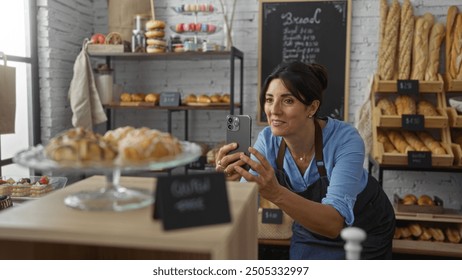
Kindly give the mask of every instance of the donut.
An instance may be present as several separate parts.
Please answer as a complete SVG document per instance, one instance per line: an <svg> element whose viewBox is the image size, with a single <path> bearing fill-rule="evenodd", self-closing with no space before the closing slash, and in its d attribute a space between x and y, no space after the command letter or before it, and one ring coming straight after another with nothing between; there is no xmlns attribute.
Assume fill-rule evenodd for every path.
<svg viewBox="0 0 462 280"><path fill-rule="evenodd" d="M146 42L148 46L146 47L146 51L149 53L161 53L165 52L167 44L166 44L165 40L157 38L158 39L149 38Z"/></svg>
<svg viewBox="0 0 462 280"><path fill-rule="evenodd" d="M158 29L164 29L165 27L165 22L160 20L150 20L146 22L146 28L147 30Z"/></svg>
<svg viewBox="0 0 462 280"><path fill-rule="evenodd" d="M165 35L165 31L161 29L154 29L146 32L145 35L148 38L163 38Z"/></svg>

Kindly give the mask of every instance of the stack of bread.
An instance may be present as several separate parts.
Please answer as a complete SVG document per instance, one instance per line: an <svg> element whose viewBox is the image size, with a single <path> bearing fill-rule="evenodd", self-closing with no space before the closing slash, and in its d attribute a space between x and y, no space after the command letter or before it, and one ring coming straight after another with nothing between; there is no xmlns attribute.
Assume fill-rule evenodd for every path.
<svg viewBox="0 0 462 280"><path fill-rule="evenodd" d="M399 226L395 227L394 239L418 240L423 241L427 241L448 242L456 244L460 243L461 239L461 235L458 229L450 227L446 227L444 231L439 227L435 226L424 226L418 223L411 223L404 226Z"/></svg>
<svg viewBox="0 0 462 280"><path fill-rule="evenodd" d="M381 0L380 13L379 51L378 66L378 75L383 80L404 79L402 80L411 79L425 81L437 81L440 58L440 50L442 42L446 32L444 24L436 21L432 14L426 13L422 16L415 16L410 0L404 0L402 5L396 0L389 6L387 0Z"/></svg>
<svg viewBox="0 0 462 280"><path fill-rule="evenodd" d="M425 131L414 132L408 131L402 131L391 129L392 130L387 130L377 129L377 138L378 142L382 143L384 147L384 151L387 153L403 153L405 154L410 151L430 151L434 155L446 155L447 153L446 149L442 146L440 142L435 139L429 132Z"/></svg>
<svg viewBox="0 0 462 280"><path fill-rule="evenodd" d="M183 98L182 103L185 104L192 104L196 103L209 104L218 104L222 103L229 104L230 102L230 96L228 93L222 94L216 93L211 95L203 94L198 94L198 95L191 93L192 94L188 94Z"/></svg>
<svg viewBox="0 0 462 280"><path fill-rule="evenodd" d="M164 28L165 30L165 22L158 20L151 20L146 23L146 30L145 35L147 39L146 42L147 46L146 48L146 52L151 53L164 53L166 50L167 44L164 39L165 33Z"/></svg>
<svg viewBox="0 0 462 280"><path fill-rule="evenodd" d="M419 114L427 117L440 115L433 103L427 100L423 99L417 102L411 96L405 95L399 95L394 102L388 98L379 98L377 102L376 107L380 109L383 115L398 115L400 116L404 114Z"/></svg>
<svg viewBox="0 0 462 280"><path fill-rule="evenodd" d="M146 94L142 93L128 93L126 92L121 94L120 99L121 102L144 102L149 103L153 105L155 105L159 104L160 98L160 93L150 93Z"/></svg>
<svg viewBox="0 0 462 280"><path fill-rule="evenodd" d="M69 164L81 163L91 165L101 163L110 165L115 164L127 165L128 164L142 164L152 161L163 161L168 160L182 153L183 149L179 140L168 133L162 132L156 129L142 128L135 128L127 126L107 131L104 136L82 128L73 128L51 139L45 150L47 157L60 163Z"/></svg>

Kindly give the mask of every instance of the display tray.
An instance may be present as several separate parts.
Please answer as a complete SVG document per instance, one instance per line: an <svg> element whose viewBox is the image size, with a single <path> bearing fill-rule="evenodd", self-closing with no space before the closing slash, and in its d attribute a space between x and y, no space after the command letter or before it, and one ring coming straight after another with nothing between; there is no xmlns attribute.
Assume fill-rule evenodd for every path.
<svg viewBox="0 0 462 280"><path fill-rule="evenodd" d="M228 106L231 104L229 103L223 102L217 103L219 102L214 103L196 102L188 102L184 104L188 106Z"/></svg>
<svg viewBox="0 0 462 280"><path fill-rule="evenodd" d="M396 194L394 194L394 206L396 211L403 212L423 213L440 214L444 213L443 201L438 197L434 195L433 202L434 200L434 205L428 205L424 206L418 205L406 205L402 204L402 199Z"/></svg>
<svg viewBox="0 0 462 280"><path fill-rule="evenodd" d="M66 185L68 180L67 177L52 177L48 176L49 181L48 185L52 187L50 188L45 191L41 193L37 193L32 196L32 194L29 194L22 196L13 195L12 193L8 194L12 199L14 201L19 201L32 200L37 199L44 196L49 193L58 189L64 188ZM42 176L2 176L1 179L4 180L12 179L16 182L17 182L24 178L29 178L32 184L38 181L41 177Z"/></svg>
<svg viewBox="0 0 462 280"><path fill-rule="evenodd" d="M157 103L149 102L122 102L124 101L118 103L114 103L115 105L126 106L136 106L151 107L155 107L159 105Z"/></svg>

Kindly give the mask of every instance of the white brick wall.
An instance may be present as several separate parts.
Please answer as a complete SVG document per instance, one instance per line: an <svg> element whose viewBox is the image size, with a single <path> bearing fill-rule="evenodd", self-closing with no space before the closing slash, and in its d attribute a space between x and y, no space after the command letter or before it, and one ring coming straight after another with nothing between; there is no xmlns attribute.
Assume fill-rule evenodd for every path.
<svg viewBox="0 0 462 280"><path fill-rule="evenodd" d="M50 1L38 1L38 25L41 99L42 111L42 140L46 141L61 130L71 127L71 114L67 94L72 74L73 63L80 50L83 38L95 32L107 33L107 0ZM229 87L229 76L228 61L173 62L157 61L136 61L128 63L116 60L113 65L116 70L115 75L116 83L123 85L125 91L131 92L166 91L178 91L200 93L227 92ZM378 43L379 9L379 0L353 0L350 65L349 121L354 122L356 112L369 94L369 80L376 67ZM258 61L257 42L259 1L255 0L245 1L237 0L234 28L234 45L244 52L244 95L245 113L256 119L257 113L257 67ZM411 192L418 194L425 193L440 196L446 203L446 207L461 208L462 200L462 175L457 173L403 172L385 172L384 188L390 196L394 193L403 194ZM200 141L220 141L224 139L223 119L227 112L223 111L189 112L189 138ZM117 111L116 122L118 126L128 125L145 126L166 130L167 113L163 111L156 111L123 109ZM445 22L448 5L457 5L462 8L461 0L412 0L415 15L421 15L428 11L436 16L438 21ZM156 16L170 24L192 21L192 18L177 15L170 7L193 2L182 0L156 0ZM184 129L183 113L173 113L173 127L174 135L182 138ZM219 23L223 20L220 14L214 14L204 17L198 17L199 21ZM208 38L214 42L222 42L222 32ZM262 127L255 126L253 133L254 138ZM219 7L218 0L204 1L210 2ZM168 29L166 38L172 33ZM102 61L93 60L94 64Z"/></svg>

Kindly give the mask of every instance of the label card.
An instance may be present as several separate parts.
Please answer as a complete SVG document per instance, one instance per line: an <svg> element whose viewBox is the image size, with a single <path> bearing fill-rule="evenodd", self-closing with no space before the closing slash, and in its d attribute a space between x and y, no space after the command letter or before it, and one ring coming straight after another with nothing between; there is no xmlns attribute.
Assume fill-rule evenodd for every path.
<svg viewBox="0 0 462 280"><path fill-rule="evenodd" d="M431 168L432 166L432 161L431 152L413 151L409 151L408 154L408 166L414 168Z"/></svg>
<svg viewBox="0 0 462 280"><path fill-rule="evenodd" d="M281 209L263 208L262 211L262 223L265 224L282 224L283 212Z"/></svg>
<svg viewBox="0 0 462 280"><path fill-rule="evenodd" d="M414 131L420 131L424 130L425 120L424 116L422 115L414 114L416 115L409 115L403 114L402 117L402 128L407 130Z"/></svg>
<svg viewBox="0 0 462 280"><path fill-rule="evenodd" d="M398 94L405 94L418 95L419 93L419 80L397 80L397 90Z"/></svg>
<svg viewBox="0 0 462 280"><path fill-rule="evenodd" d="M189 164L188 167L189 169L198 170L204 170L207 162L207 157L205 156L200 156L197 161L195 161Z"/></svg>
<svg viewBox="0 0 462 280"><path fill-rule="evenodd" d="M178 92L162 92L160 96L159 105L162 106L179 106L181 102L180 97L180 93Z"/></svg>
<svg viewBox="0 0 462 280"><path fill-rule="evenodd" d="M162 219L164 230L167 230L216 224L229 223L231 219L225 178L223 173L214 172L189 175L177 175L162 177L158 177L157 183L154 212L153 215L154 219Z"/></svg>

